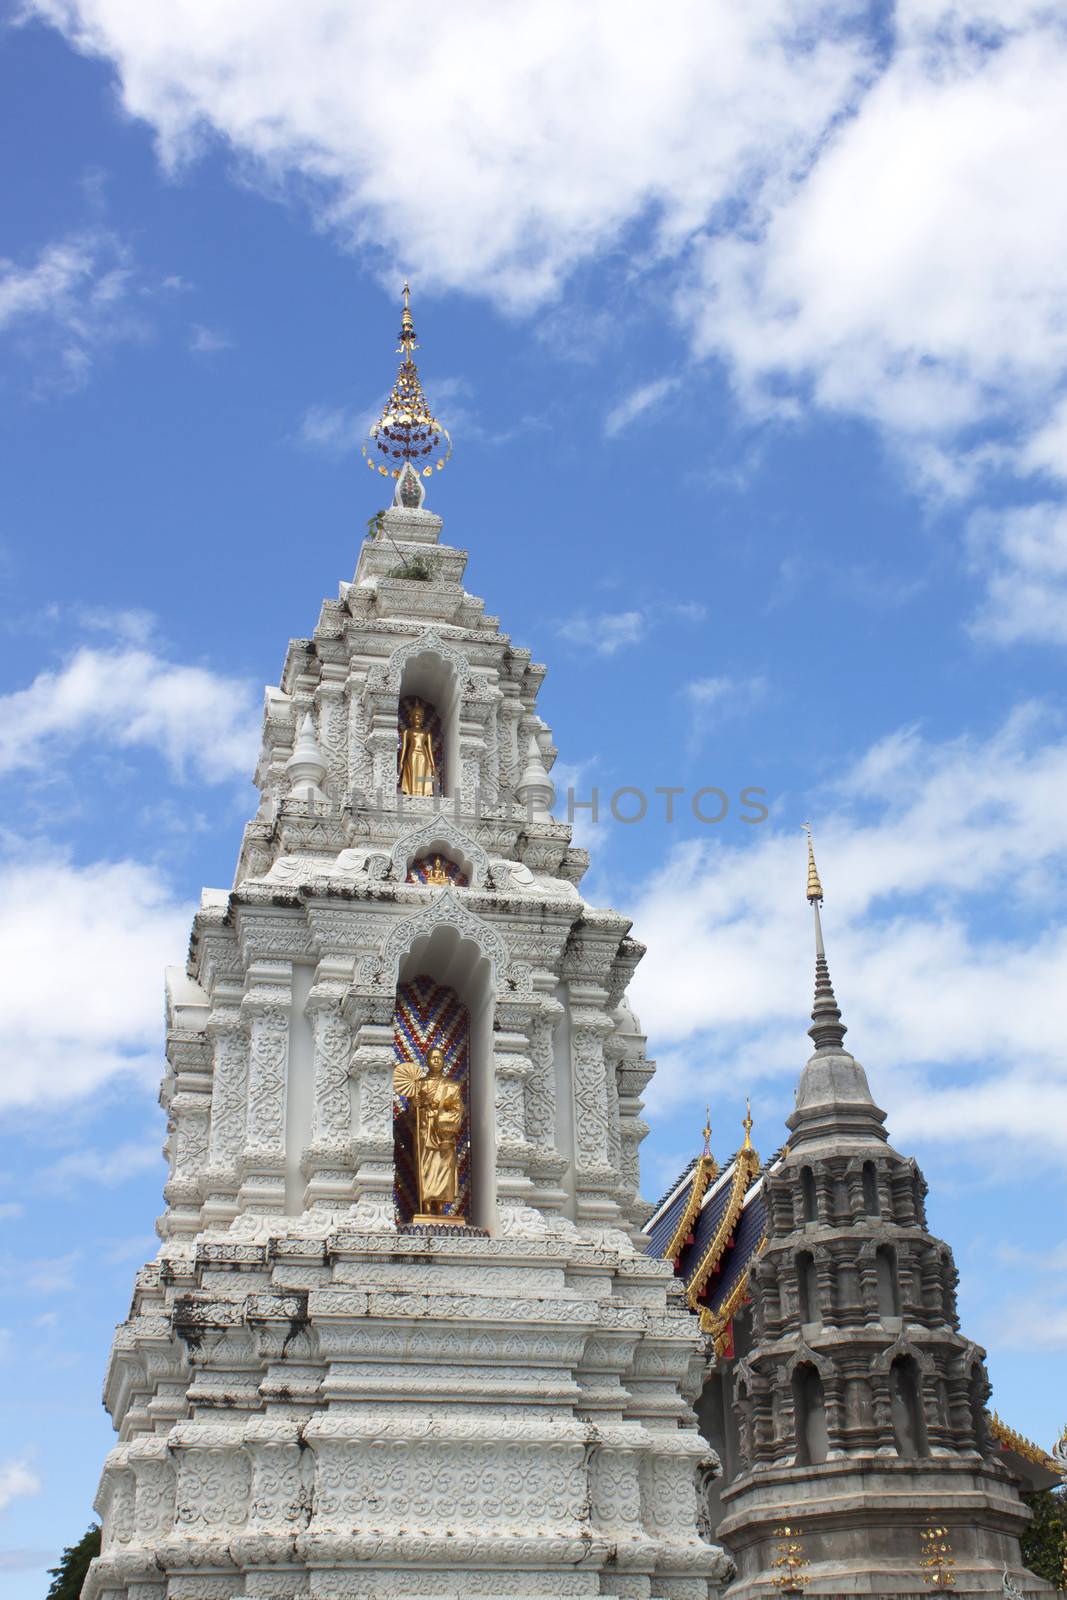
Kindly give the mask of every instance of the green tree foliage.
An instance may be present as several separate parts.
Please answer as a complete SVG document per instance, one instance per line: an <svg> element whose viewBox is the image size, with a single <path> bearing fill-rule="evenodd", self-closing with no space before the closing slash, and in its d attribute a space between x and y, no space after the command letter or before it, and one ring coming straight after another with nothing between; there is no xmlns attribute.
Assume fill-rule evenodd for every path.
<svg viewBox="0 0 1067 1600"><path fill-rule="evenodd" d="M53 1580L46 1600L78 1600L91 1560L100 1553L101 1541L101 1530L99 1524L93 1523L79 1541L74 1545L65 1549L59 1565L54 1569L50 1569Z"/></svg>
<svg viewBox="0 0 1067 1600"><path fill-rule="evenodd" d="M1022 1554L1025 1565L1033 1572L1058 1586L1062 1585L1067 1572L1067 1490L1061 1489L1056 1491L1044 1490L1025 1495L1024 1499L1033 1513L1033 1519L1022 1540Z"/></svg>

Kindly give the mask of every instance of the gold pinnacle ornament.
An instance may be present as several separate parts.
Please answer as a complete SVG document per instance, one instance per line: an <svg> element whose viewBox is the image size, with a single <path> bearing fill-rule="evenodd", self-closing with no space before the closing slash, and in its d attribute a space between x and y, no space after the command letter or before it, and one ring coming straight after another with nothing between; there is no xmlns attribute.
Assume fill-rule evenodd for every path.
<svg viewBox="0 0 1067 1600"><path fill-rule="evenodd" d="M807 834L808 848L808 871L806 897L809 903L816 902L821 903L823 899L823 892L814 857L812 828L810 824L804 823L804 828Z"/></svg>
<svg viewBox="0 0 1067 1600"><path fill-rule="evenodd" d="M451 454L451 436L430 410L412 354L418 347L410 307L410 289L406 281L403 287L403 305L398 350L402 357L397 377L383 411L362 445L362 453L369 467L385 477L399 478L407 463L425 478L444 467Z"/></svg>
<svg viewBox="0 0 1067 1600"><path fill-rule="evenodd" d="M802 1529L794 1525L785 1525L774 1530L774 1537L779 1540L775 1557L771 1564L772 1569L778 1569L772 1581L773 1587L783 1594L801 1594L811 1580L804 1570L809 1565L801 1539Z"/></svg>
<svg viewBox="0 0 1067 1600"><path fill-rule="evenodd" d="M955 1589L956 1581L951 1569L956 1565L947 1536L949 1530L942 1526L931 1526L921 1532L922 1550L919 1565L923 1572L923 1581L934 1589Z"/></svg>

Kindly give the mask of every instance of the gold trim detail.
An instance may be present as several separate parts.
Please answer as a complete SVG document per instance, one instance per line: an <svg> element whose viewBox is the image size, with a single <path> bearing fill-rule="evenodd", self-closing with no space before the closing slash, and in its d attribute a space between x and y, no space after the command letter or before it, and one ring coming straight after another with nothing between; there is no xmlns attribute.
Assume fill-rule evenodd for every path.
<svg viewBox="0 0 1067 1600"><path fill-rule="evenodd" d="M709 1184L718 1174L717 1164L713 1156L702 1156L698 1160L692 1176L690 1193L680 1219L663 1254L663 1259L677 1260L699 1212L700 1204Z"/></svg>
<svg viewBox="0 0 1067 1600"><path fill-rule="evenodd" d="M699 1262L687 1289L687 1301L691 1309L697 1310L700 1293L722 1255L733 1232L749 1187L759 1168L759 1155L746 1139L746 1144L737 1155L736 1168L729 1200L717 1230Z"/></svg>
<svg viewBox="0 0 1067 1600"><path fill-rule="evenodd" d="M1065 1476L1064 1468L1054 1457L1039 1446L1014 1430L994 1411L992 1415L990 1429L993 1436L1003 1445L1021 1457L1061 1477Z"/></svg>
<svg viewBox="0 0 1067 1600"><path fill-rule="evenodd" d="M730 1322L746 1297L749 1285L749 1269L747 1266L728 1296L717 1311L707 1307L700 1308L700 1330L714 1338L716 1354L721 1357L726 1347ZM761 1255L767 1244L767 1235L763 1234L750 1260L754 1260Z"/></svg>

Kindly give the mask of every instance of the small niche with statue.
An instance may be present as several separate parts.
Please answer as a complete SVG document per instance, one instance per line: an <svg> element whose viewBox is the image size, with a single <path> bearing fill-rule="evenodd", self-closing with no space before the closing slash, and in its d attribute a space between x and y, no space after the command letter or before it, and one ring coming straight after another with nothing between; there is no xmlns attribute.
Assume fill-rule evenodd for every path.
<svg viewBox="0 0 1067 1600"><path fill-rule="evenodd" d="M466 1227L470 1211L471 1189L469 1069L470 1016L453 989L423 974L398 986L394 1018L394 1201L397 1225Z"/></svg>
<svg viewBox="0 0 1067 1600"><path fill-rule="evenodd" d="M460 887L468 887L469 879L462 869L441 852L434 851L413 861L408 869L406 881L410 883L421 883L431 887L444 887L450 884Z"/></svg>

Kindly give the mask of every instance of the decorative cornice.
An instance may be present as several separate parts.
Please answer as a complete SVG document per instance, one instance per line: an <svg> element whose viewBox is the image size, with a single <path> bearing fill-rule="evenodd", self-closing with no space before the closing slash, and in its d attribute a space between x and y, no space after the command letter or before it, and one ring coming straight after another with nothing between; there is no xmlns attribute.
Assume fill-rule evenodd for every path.
<svg viewBox="0 0 1067 1600"><path fill-rule="evenodd" d="M739 1151L729 1200L716 1232L698 1263L694 1274L687 1288L687 1301L692 1310L696 1310L701 1292L722 1256L740 1215L748 1189L759 1170L759 1159L755 1150L749 1147Z"/></svg>
<svg viewBox="0 0 1067 1600"><path fill-rule="evenodd" d="M699 1158L692 1174L690 1193L675 1230L662 1254L665 1259L676 1261L684 1246L700 1209L701 1202L709 1184L718 1174L717 1164L713 1156L707 1155Z"/></svg>

